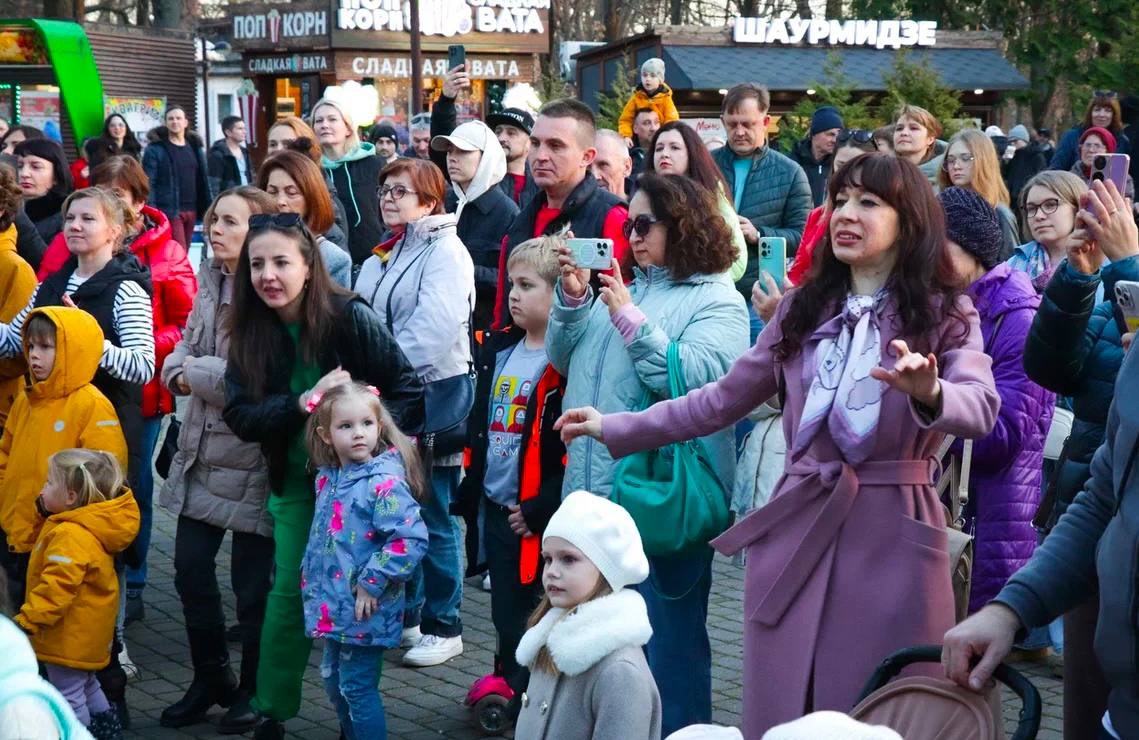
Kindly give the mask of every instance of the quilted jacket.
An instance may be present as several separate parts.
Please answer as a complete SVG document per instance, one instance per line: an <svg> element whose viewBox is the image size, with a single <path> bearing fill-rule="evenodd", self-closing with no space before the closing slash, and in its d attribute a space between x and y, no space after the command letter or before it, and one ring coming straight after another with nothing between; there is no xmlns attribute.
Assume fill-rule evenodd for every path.
<svg viewBox="0 0 1139 740"><path fill-rule="evenodd" d="M1139 255L1105 265L1097 275L1083 275L1063 262L1054 273L1043 294L1040 308L1034 320L1025 347L1024 362L1028 377L1046 388L1073 400L1074 423L1050 485L1054 488L1054 503L1045 527L1051 529L1089 479L1092 459L1097 449L1103 444L1109 409L1113 399L1116 377L1124 358L1119 327L1114 320L1114 284L1120 280L1139 281ZM1108 299L1096 304L1095 297L1102 283Z"/></svg>
<svg viewBox="0 0 1139 740"><path fill-rule="evenodd" d="M747 218L755 225L761 237L782 237L786 239L786 253L789 258L793 256L800 242L809 213L812 209L812 197L806 174L801 167L792 160L768 146L756 151L743 191L738 214ZM735 283L738 291L748 300L753 285L758 276L758 245L748 245L748 261L744 277ZM735 185L734 154L726 145L711 154L728 182L728 193L733 193Z"/></svg>
<svg viewBox="0 0 1139 740"><path fill-rule="evenodd" d="M1040 300L1026 275L1001 263L967 290L978 310L987 353L993 358L993 373L1002 404L992 433L975 442L969 501L965 517L973 521L976 549L969 607L974 612L994 597L1010 576L1028 561L1038 540L1032 521L1040 499L1044 445L1055 405L1055 395L1029 380L1024 371L1023 355L1025 340Z"/></svg>

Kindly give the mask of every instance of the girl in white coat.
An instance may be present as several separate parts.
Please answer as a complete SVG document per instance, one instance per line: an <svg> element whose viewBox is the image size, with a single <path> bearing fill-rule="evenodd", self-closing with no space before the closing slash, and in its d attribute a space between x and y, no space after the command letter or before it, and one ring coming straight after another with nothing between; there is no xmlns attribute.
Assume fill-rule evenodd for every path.
<svg viewBox="0 0 1139 740"><path fill-rule="evenodd" d="M542 541L544 595L516 652L518 662L532 669L516 730L516 740L659 740L661 733L661 706L659 693L642 651L652 634L645 603L639 593L627 587L644 581L650 570L635 523L625 509L606 499L581 490L566 497L546 528Z"/></svg>

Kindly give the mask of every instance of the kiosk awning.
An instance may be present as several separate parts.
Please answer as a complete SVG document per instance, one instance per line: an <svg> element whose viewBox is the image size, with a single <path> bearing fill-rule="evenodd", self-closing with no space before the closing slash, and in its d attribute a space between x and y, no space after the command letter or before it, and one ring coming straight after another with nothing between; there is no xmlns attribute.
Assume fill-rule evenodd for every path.
<svg viewBox="0 0 1139 740"><path fill-rule="evenodd" d="M883 77L891 73L895 58L893 50L830 48L809 48L686 46L666 46L664 52L669 86L677 90L713 90L726 88L743 81L760 82L773 91L805 91L826 82L824 70L829 53L841 58L841 69L852 88L861 91L885 91ZM938 48L907 53L913 63L926 58L931 67L939 73L944 84L956 90L1011 90L1028 88L1029 83L997 49Z"/></svg>

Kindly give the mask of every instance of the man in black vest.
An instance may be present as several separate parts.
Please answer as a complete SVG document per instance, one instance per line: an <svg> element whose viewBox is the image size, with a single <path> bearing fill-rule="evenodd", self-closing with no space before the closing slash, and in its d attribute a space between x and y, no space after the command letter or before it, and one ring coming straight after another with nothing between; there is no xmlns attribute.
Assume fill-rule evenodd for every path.
<svg viewBox="0 0 1139 740"><path fill-rule="evenodd" d="M578 238L608 238L614 242L614 256L624 264L629 247L622 229L629 213L621 199L599 187L597 181L589 171L596 154L594 146L596 127L593 113L585 104L573 99L553 100L542 107L532 130L529 162L533 178L540 190L521 210L507 234L500 259L498 288L495 312L495 327L502 327L508 317L505 298L509 291L506 266L510 251L523 242L534 237L556 233L567 227Z"/></svg>

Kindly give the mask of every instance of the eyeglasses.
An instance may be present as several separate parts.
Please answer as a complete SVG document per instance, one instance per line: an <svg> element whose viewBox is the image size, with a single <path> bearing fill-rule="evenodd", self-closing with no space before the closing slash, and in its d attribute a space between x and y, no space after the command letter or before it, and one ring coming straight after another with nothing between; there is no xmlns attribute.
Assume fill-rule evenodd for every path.
<svg viewBox="0 0 1139 740"><path fill-rule="evenodd" d="M648 214L642 214L633 219L627 219L623 225L623 231L626 239L630 239L634 230L640 238L644 238L655 224L660 223L659 220Z"/></svg>
<svg viewBox="0 0 1139 740"><path fill-rule="evenodd" d="M1118 92L1111 90L1095 90L1093 94L1093 98L1118 99Z"/></svg>
<svg viewBox="0 0 1139 740"><path fill-rule="evenodd" d="M1060 199L1052 198L1037 204L1029 203L1025 205L1025 211L1028 218L1031 219L1035 217L1038 212L1042 212L1046 215L1050 215L1056 212L1060 204Z"/></svg>
<svg viewBox="0 0 1139 740"><path fill-rule="evenodd" d="M303 221L298 213L288 213L266 214L255 214L250 216L249 221L249 228L252 230L263 229L271 226L282 228L301 228Z"/></svg>
<svg viewBox="0 0 1139 740"><path fill-rule="evenodd" d="M860 129L844 129L838 134L837 141L839 145L844 144L848 141L853 139L856 144L873 144L876 150L878 147L877 141L874 137L874 132Z"/></svg>
<svg viewBox="0 0 1139 740"><path fill-rule="evenodd" d="M957 156L945 156L943 164L943 169L948 170L956 164L961 164L963 167L971 164L975 161L975 157L971 152Z"/></svg>
<svg viewBox="0 0 1139 740"><path fill-rule="evenodd" d="M377 195L381 200L390 194L392 201L398 201L408 194L418 194L417 191L413 191L402 185L396 185L392 186L386 185L377 189Z"/></svg>

